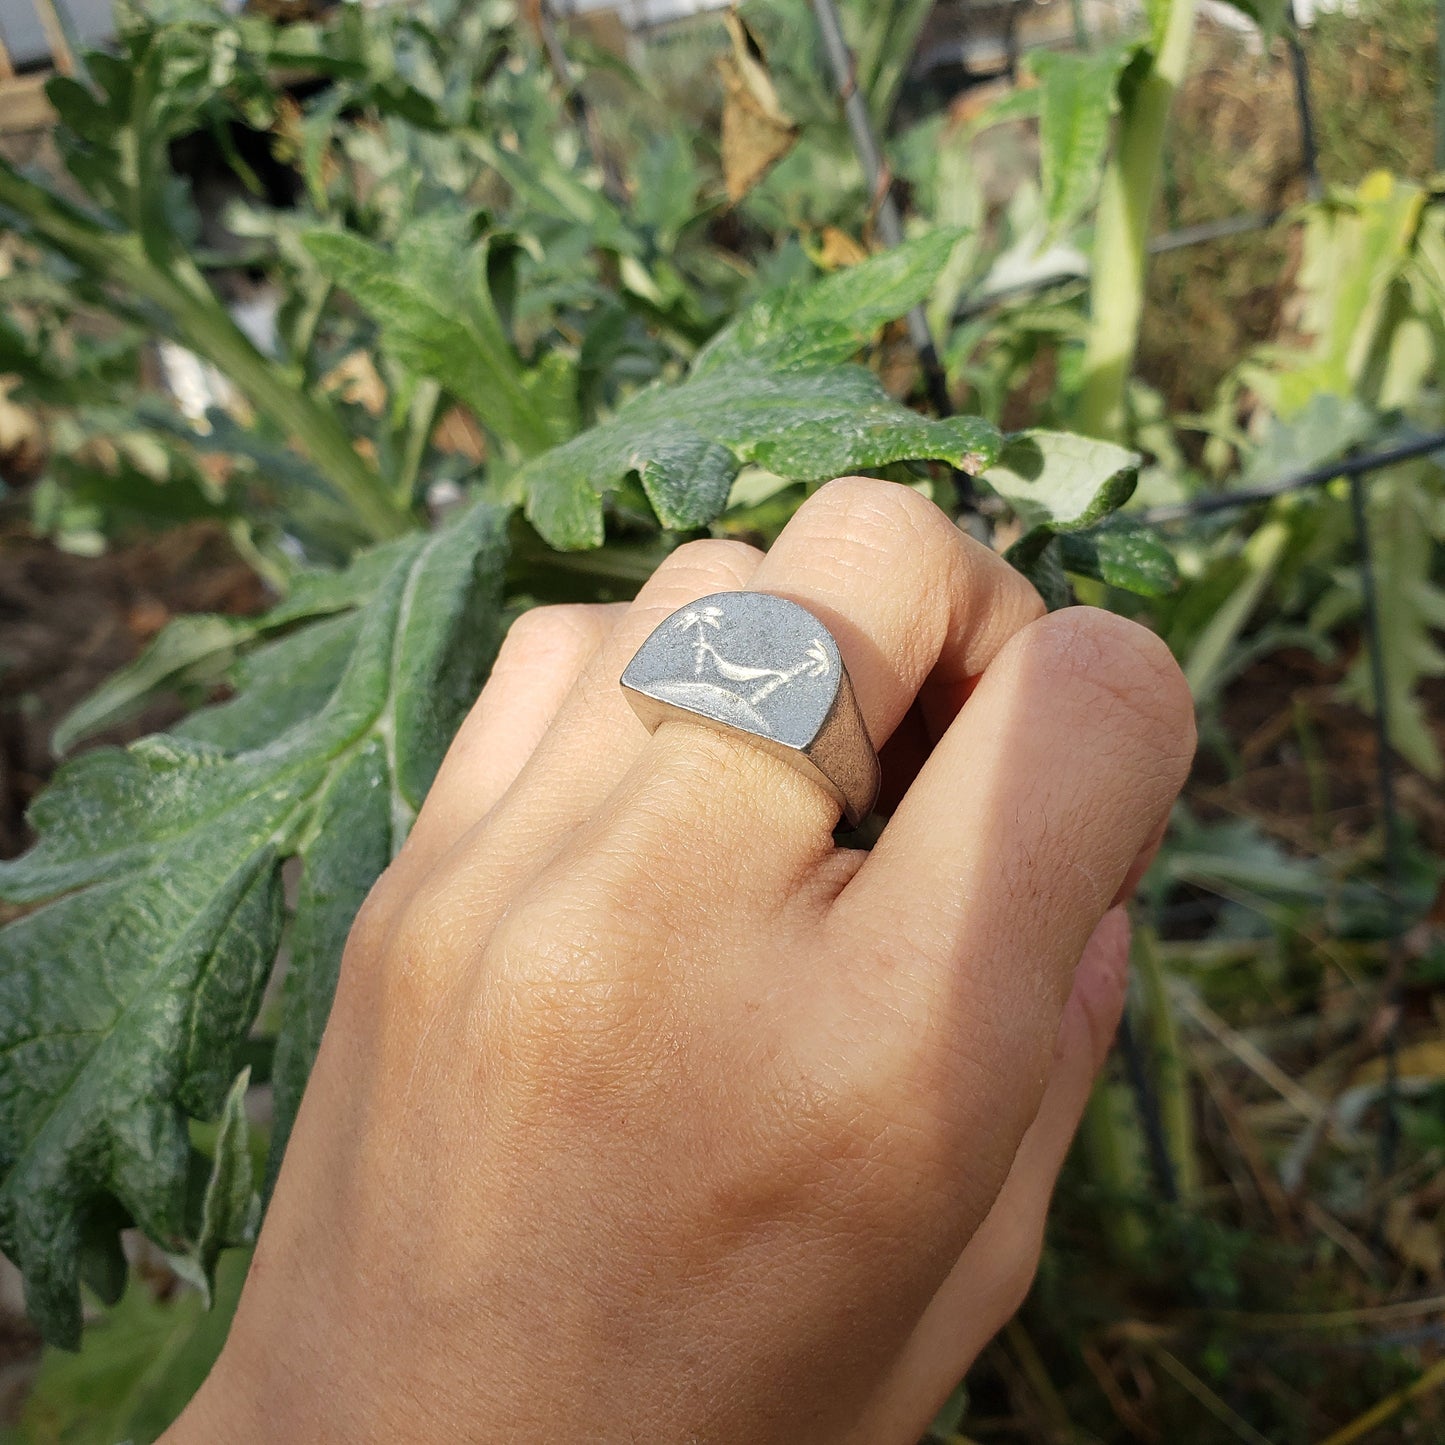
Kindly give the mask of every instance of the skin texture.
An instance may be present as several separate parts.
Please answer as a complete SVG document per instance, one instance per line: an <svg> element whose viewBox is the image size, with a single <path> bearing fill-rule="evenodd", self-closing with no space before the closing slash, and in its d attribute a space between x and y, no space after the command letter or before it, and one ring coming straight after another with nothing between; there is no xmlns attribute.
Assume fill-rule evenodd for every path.
<svg viewBox="0 0 1445 1445"><path fill-rule="evenodd" d="M710 1442L911 1442L1030 1286L1052 1185L1118 1021L1127 967L1126 898L1156 843L1194 751L1193 708L1181 674L1158 638L1124 619L1082 607L1046 616L1030 585L913 491L849 477L812 496L766 556L737 542L696 541L675 552L629 606L541 608L520 619L448 756L409 842L368 899L352 932L331 1017L226 1351L168 1442ZM835 847L837 808L821 787L742 739L671 721L649 736L619 693L618 674L659 621L702 594L743 587L780 593L810 608L835 634L884 765L888 824L871 854Z"/></svg>

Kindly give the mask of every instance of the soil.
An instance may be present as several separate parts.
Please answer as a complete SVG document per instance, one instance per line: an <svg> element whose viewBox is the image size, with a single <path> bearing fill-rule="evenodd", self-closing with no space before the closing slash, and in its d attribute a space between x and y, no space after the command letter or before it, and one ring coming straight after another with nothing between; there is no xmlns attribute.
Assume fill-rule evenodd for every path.
<svg viewBox="0 0 1445 1445"><path fill-rule="evenodd" d="M186 612L246 613L264 606L265 591L253 573L236 555L224 533L212 525L192 525L166 534L136 538L98 557L74 556L30 535L19 517L0 520L0 857L16 856L30 842L24 812L57 765L50 749L50 733L68 711L117 668L131 660L174 614ZM166 726L179 712L174 704L154 706L127 725L110 730L96 741L121 743Z"/></svg>
<svg viewBox="0 0 1445 1445"><path fill-rule="evenodd" d="M1225 696L1219 722L1237 752L1238 770L1230 778L1221 760L1203 753L1190 786L1191 800L1206 814L1245 813L1281 841L1304 853L1348 847L1379 831L1381 825L1378 753L1374 720L1338 696L1338 683L1350 664L1350 647L1337 659L1328 664L1304 649L1285 649L1263 658L1237 680ZM1423 848L1445 857L1445 800L1437 786L1396 759L1395 784L1397 797ZM1435 679L1422 688L1427 713L1445 745L1445 679Z"/></svg>

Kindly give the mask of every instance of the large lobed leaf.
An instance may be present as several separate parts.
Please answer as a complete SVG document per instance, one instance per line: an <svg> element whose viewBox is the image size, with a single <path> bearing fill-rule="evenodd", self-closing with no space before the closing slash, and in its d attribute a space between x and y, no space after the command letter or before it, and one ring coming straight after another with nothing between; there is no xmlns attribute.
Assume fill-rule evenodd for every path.
<svg viewBox="0 0 1445 1445"><path fill-rule="evenodd" d="M229 1331L249 1263L249 1254L234 1250L220 1264L213 1308L208 1311L201 1296L186 1289L156 1299L150 1283L139 1274L132 1278L124 1297L87 1327L86 1349L75 1355L55 1350L46 1351L24 1406L16 1437L0 1436L10 1445L115 1445L118 1440L142 1445L157 1440L175 1420L211 1370Z"/></svg>
<svg viewBox="0 0 1445 1445"><path fill-rule="evenodd" d="M984 474L984 482L1006 499L1029 531L1076 532L1092 526L1122 506L1135 491L1141 456L1115 444L1073 434L1037 429L1011 435L996 464Z"/></svg>
<svg viewBox="0 0 1445 1445"><path fill-rule="evenodd" d="M366 890L399 845L495 644L503 558L503 514L478 504L445 530L389 546L385 573L359 610L325 622L338 679L326 703L313 713L286 708L274 693L278 672L260 672L257 690L277 731L265 738L222 721L212 741L168 735L86 755L65 767L32 812L40 843L25 857L0 867L0 896L19 902L52 901L0 931L0 1247L24 1271L29 1308L49 1339L71 1345L79 1339L81 1278L113 1285L121 1273L117 1228L130 1220L165 1248L205 1268L248 1219L233 1149L219 1147L210 1178L196 1171L185 1120L220 1116L285 925L280 864L292 855L303 863L277 1049L275 1151L282 1149L330 1001L345 934ZM296 648L301 632L272 645Z"/></svg>
<svg viewBox="0 0 1445 1445"><path fill-rule="evenodd" d="M354 296L380 326L383 350L415 376L433 378L466 405L503 448L527 455L566 437L576 426L575 373L557 352L528 368L517 354L495 305L489 272L508 242L499 236L475 237L471 220L461 213L447 211L413 221L390 251L349 232L314 230L305 235L305 245L325 273Z"/></svg>
<svg viewBox="0 0 1445 1445"><path fill-rule="evenodd" d="M1439 643L1445 632L1445 590L1436 580L1440 539L1445 539L1445 495L1434 460L1424 460L1373 483L1369 495L1370 538L1379 558L1376 587L1388 717L1392 745L1421 773L1438 783L1445 774L1438 731L1420 690L1425 680L1445 676L1445 653ZM1344 680L1344 694L1371 712L1378 705L1368 652L1362 650ZM1338 613L1359 605L1357 576L1341 577L1335 597L1327 596L1322 606Z"/></svg>
<svg viewBox="0 0 1445 1445"><path fill-rule="evenodd" d="M553 547L571 549L598 546L603 540L603 494L635 471L663 526L682 529L704 526L723 510L733 479L746 461L793 480L818 480L902 460L937 459L975 473L995 456L1002 437L980 418L929 419L889 399L872 373L858 366L770 370L766 365L741 361L718 365L674 388L649 390L622 408L613 419L533 461L520 474L529 519Z"/></svg>
<svg viewBox="0 0 1445 1445"><path fill-rule="evenodd" d="M784 366L825 365L849 360L880 328L924 301L964 234L956 229L938 228L857 264L840 268L808 285L789 287L757 300L700 351L692 366L695 379L712 368L751 359Z"/></svg>
<svg viewBox="0 0 1445 1445"><path fill-rule="evenodd" d="M794 481L812 481L904 460L942 460L971 473L984 469L996 456L1002 437L980 418L929 419L890 398L871 371L845 362L881 326L924 298L958 240L957 233L937 232L803 288L763 299L701 350L687 379L671 387L657 386L629 400L612 419L528 462L515 477L532 524L554 548L577 549L599 546L604 538L604 496L635 472L662 525L678 529L701 527L717 516L743 463L753 463Z"/></svg>

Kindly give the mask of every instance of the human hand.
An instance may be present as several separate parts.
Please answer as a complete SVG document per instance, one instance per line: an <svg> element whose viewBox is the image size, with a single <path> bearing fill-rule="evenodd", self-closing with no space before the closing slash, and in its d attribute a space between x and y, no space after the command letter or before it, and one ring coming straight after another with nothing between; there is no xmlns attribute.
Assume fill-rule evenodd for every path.
<svg viewBox="0 0 1445 1445"><path fill-rule="evenodd" d="M1178 668L1155 636L1119 617L1082 607L1047 616L1028 582L909 489L857 478L832 483L807 501L766 556L738 542L691 542L667 559L630 606L539 608L514 625L484 693L456 739L406 846L373 891L352 931L332 1012L225 1352L168 1442L374 1441L914 1442L971 1360L1020 1303L1035 1270L1048 1196L1122 1007L1127 931L1120 904L1157 841L1193 754L1192 704ZM888 824L871 853L834 846L838 807L821 787L744 738L670 721L649 736L617 687L622 667L661 619L698 596L734 588L776 592L803 604L834 633L883 764Z"/></svg>

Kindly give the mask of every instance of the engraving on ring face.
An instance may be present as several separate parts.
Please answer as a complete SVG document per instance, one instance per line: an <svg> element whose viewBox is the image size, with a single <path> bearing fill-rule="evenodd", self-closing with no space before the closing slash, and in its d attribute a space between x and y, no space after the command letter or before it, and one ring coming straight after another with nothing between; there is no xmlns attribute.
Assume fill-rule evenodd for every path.
<svg viewBox="0 0 1445 1445"><path fill-rule="evenodd" d="M722 678L738 683L761 682L760 686L743 696L743 700L754 708L779 688L791 684L800 676L826 677L831 669L830 659L820 639L814 638L809 642L802 660L789 669L749 666L733 662L724 656L709 642L708 629L722 631L723 608L716 606L687 609L674 623L679 630L694 631L695 675L701 677L708 661ZM733 689L725 689L734 697L739 696Z"/></svg>
<svg viewBox="0 0 1445 1445"><path fill-rule="evenodd" d="M634 654L619 679L623 690L642 722L652 731L679 715L758 737L773 746L770 750L823 783L837 796L851 825L867 814L877 793L879 769L836 642L825 623L796 601L769 593L736 590L701 597L663 618Z"/></svg>
<svg viewBox="0 0 1445 1445"><path fill-rule="evenodd" d="M767 594L743 592L711 595L692 602L660 623L625 669L621 682L636 695L799 749L810 748L828 719L844 677L837 645L818 620L797 603Z"/></svg>

